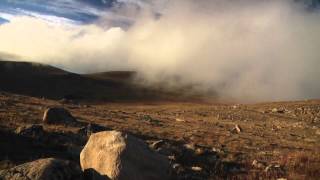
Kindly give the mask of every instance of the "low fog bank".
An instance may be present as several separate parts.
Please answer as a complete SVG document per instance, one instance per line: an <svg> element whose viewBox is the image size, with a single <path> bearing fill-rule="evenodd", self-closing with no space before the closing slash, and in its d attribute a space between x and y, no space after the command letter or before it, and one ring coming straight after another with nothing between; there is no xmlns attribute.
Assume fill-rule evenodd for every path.
<svg viewBox="0 0 320 180"><path fill-rule="evenodd" d="M295 100L299 99L320 98L320 54L319 50L320 44L320 12L307 10L303 4L292 1L278 1L274 0L264 1L245 0L237 1L206 0L202 1L188 0L179 0L162 3L153 3L154 7L146 6L141 11L132 10L128 7L115 7L114 11L120 15L127 14L134 18L134 22L129 28L111 27L107 18L102 17L93 25L52 24L42 20L29 17L16 17L9 23L0 25L0 52L4 54L10 54L20 57L19 59L49 64L79 73L88 73L119 70L133 70L139 72L139 81L149 86L164 84L168 87L178 87L193 84L197 91L210 92L214 90L222 99L233 99L241 101ZM155 16L154 9L158 10L161 15Z"/></svg>

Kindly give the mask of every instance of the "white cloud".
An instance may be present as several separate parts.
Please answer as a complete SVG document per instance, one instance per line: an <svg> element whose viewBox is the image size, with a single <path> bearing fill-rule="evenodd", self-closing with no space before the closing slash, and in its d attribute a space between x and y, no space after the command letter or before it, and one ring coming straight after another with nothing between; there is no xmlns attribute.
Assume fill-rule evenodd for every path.
<svg viewBox="0 0 320 180"><path fill-rule="evenodd" d="M254 1L250 0L234 1L204 0L200 2L192 0L173 0L163 9L161 18L155 19L148 8L135 16L135 24L125 31L120 28L112 27L107 30L97 25L80 25L72 28L63 26L53 25L42 19L29 17L20 17L0 26L0 52L19 55L27 60L62 66L77 72L94 72L98 71L134 69L143 74L146 81L152 84L163 80L176 83L174 77L180 76L181 83L195 83L205 90L214 88L222 98L233 98L241 100L279 100L313 98L320 98L320 84L318 80L320 76L318 47L320 47L320 33L319 14L306 12L290 1Z"/></svg>

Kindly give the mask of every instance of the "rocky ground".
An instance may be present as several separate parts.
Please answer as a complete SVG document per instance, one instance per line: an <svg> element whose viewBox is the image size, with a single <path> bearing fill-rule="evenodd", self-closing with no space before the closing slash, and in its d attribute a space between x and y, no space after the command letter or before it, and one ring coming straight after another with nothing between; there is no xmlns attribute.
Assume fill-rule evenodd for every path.
<svg viewBox="0 0 320 180"><path fill-rule="evenodd" d="M5 170L20 164L43 158L55 158L64 159L79 164L79 155L90 134L100 131L109 130L117 130L126 132L145 141L151 149L165 156L169 159L172 172L176 179L314 179L320 178L320 100L253 104L191 103L164 102L152 103L94 103L76 102L65 100L58 101L11 94L2 92L0 96L0 169ZM68 110L76 119L77 123L48 124L43 122L43 114L48 107L62 107Z"/></svg>

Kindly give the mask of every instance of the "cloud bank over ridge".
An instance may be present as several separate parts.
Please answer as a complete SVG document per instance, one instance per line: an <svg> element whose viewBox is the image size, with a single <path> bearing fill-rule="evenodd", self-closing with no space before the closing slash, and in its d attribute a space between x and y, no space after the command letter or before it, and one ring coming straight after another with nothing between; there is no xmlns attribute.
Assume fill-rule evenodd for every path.
<svg viewBox="0 0 320 180"><path fill-rule="evenodd" d="M236 1L206 0L202 1L188 0L153 2L143 6L127 5L114 6L93 23L85 24L59 23L55 24L43 19L27 16L21 16L13 18L7 23L0 25L0 52L17 55L23 60L27 60L55 65L76 72L86 73L113 70L137 70L148 85L164 81L177 83L176 77L180 77L177 85L193 83L204 90L213 89L223 98L230 99L259 101L264 100L281 100L313 98L320 98L320 84L318 80L320 76L320 54L317 49L320 45L320 13L307 11L304 5L290 1L262 1L246 0ZM115 25L110 17L114 17L125 22L131 22L126 28Z"/></svg>

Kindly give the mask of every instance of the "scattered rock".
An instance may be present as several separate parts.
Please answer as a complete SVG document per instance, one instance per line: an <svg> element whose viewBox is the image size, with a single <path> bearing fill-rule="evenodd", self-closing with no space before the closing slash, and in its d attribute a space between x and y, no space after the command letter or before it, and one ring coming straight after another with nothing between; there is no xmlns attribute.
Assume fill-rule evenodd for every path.
<svg viewBox="0 0 320 180"><path fill-rule="evenodd" d="M212 147L211 151L215 153L221 153L222 151L222 150L218 148Z"/></svg>
<svg viewBox="0 0 320 180"><path fill-rule="evenodd" d="M240 133L242 130L240 126L239 125L235 125L235 127L230 131L233 132Z"/></svg>
<svg viewBox="0 0 320 180"><path fill-rule="evenodd" d="M185 144L184 146L185 148L190 150L195 151L195 144L191 143L189 144Z"/></svg>
<svg viewBox="0 0 320 180"><path fill-rule="evenodd" d="M0 171L0 179L7 180L70 180L77 179L81 180L82 178L81 174L82 174L80 167L74 163L70 162L71 161L60 160L52 158L48 158L46 159L42 159L31 162L26 163L9 169Z"/></svg>
<svg viewBox="0 0 320 180"><path fill-rule="evenodd" d="M318 130L314 133L317 135L320 135L320 130Z"/></svg>
<svg viewBox="0 0 320 180"><path fill-rule="evenodd" d="M273 113L281 113L281 114L285 113L286 110L283 108L278 108L280 109L276 108L274 108L270 111Z"/></svg>
<svg viewBox="0 0 320 180"><path fill-rule="evenodd" d="M162 146L165 142L163 140L160 140L153 142L149 147L152 149L156 150Z"/></svg>
<svg viewBox="0 0 320 180"><path fill-rule="evenodd" d="M72 124L77 123L77 121L66 109L62 108L54 107L55 108L50 108L45 111L43 118L43 122L49 124Z"/></svg>
<svg viewBox="0 0 320 180"><path fill-rule="evenodd" d="M151 151L144 142L130 135L115 131L104 131L106 132L101 132L91 135L80 155L80 161L82 169L87 173L93 170L102 176L106 176L111 179L123 180L126 179L138 180L161 179L169 179L169 168L170 170L169 162L166 157Z"/></svg>
<svg viewBox="0 0 320 180"><path fill-rule="evenodd" d="M176 118L176 121L179 122L186 122L184 119Z"/></svg>
<svg viewBox="0 0 320 180"><path fill-rule="evenodd" d="M200 148L196 148L194 153L196 154L194 155L200 156L204 154L205 154L206 151L204 149Z"/></svg>
<svg viewBox="0 0 320 180"><path fill-rule="evenodd" d="M178 163L174 163L172 166L172 168L176 175L183 174L181 173L185 172L185 168L180 164Z"/></svg>
<svg viewBox="0 0 320 180"><path fill-rule="evenodd" d="M194 171L198 171L198 172L203 170L201 169L203 168L196 166L194 166L190 168Z"/></svg>
<svg viewBox="0 0 320 180"><path fill-rule="evenodd" d="M84 108L89 108L90 106L85 104L80 107Z"/></svg>
<svg viewBox="0 0 320 180"><path fill-rule="evenodd" d="M269 172L274 171L272 172L278 171L282 171L282 169L280 165L271 165L273 164L269 165L265 168L265 172Z"/></svg>
<svg viewBox="0 0 320 180"><path fill-rule="evenodd" d="M97 124L93 123L89 123L88 125L83 127L78 130L78 134L80 134L84 136L88 136L88 138L91 134L103 131L109 130L111 130L103 126L101 126Z"/></svg>
<svg viewBox="0 0 320 180"><path fill-rule="evenodd" d="M172 165L173 169L177 169L177 168L181 167L181 165L177 163L176 163Z"/></svg>
<svg viewBox="0 0 320 180"><path fill-rule="evenodd" d="M173 155L169 156L168 155L168 159L173 161L176 160L176 157Z"/></svg>
<svg viewBox="0 0 320 180"><path fill-rule="evenodd" d="M262 162L260 162L256 160L255 159L252 163L252 165L254 168L261 169L265 169L266 168L266 164Z"/></svg>
<svg viewBox="0 0 320 180"><path fill-rule="evenodd" d="M15 132L15 133L23 136L37 138L41 138L45 133L43 129L43 126L41 125L33 124L35 125L30 125L18 127Z"/></svg>

